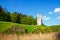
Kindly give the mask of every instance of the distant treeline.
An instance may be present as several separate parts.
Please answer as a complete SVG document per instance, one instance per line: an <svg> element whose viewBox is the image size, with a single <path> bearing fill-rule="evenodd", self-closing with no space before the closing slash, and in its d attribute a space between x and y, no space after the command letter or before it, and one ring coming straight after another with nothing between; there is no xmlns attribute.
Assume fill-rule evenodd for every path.
<svg viewBox="0 0 60 40"><path fill-rule="evenodd" d="M11 13L6 10L1 6L0 7L0 21L5 21L18 23L22 24L35 25L36 25L37 21L36 23L36 18L32 17L34 16L29 16L21 13L15 12Z"/></svg>

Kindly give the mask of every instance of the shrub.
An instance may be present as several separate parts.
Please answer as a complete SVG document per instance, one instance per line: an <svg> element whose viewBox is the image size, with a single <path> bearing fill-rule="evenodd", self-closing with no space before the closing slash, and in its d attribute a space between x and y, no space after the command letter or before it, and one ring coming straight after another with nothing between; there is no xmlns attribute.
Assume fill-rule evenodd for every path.
<svg viewBox="0 0 60 40"><path fill-rule="evenodd" d="M31 32L34 33L40 33L41 31L41 29L37 28L36 28Z"/></svg>
<svg viewBox="0 0 60 40"><path fill-rule="evenodd" d="M25 28L25 33L29 33L30 32L26 29Z"/></svg>
<svg viewBox="0 0 60 40"><path fill-rule="evenodd" d="M19 34L24 34L25 33L25 29L24 26L19 25L16 25L10 29L13 31L11 32Z"/></svg>
<svg viewBox="0 0 60 40"><path fill-rule="evenodd" d="M43 31L40 32L44 33L48 33L52 32L52 29L50 27L46 27Z"/></svg>
<svg viewBox="0 0 60 40"><path fill-rule="evenodd" d="M7 30L6 33L7 34L11 34L13 32L11 30Z"/></svg>
<svg viewBox="0 0 60 40"><path fill-rule="evenodd" d="M3 33L10 34L15 33L20 34L24 34L25 32L25 28L23 26L19 25L13 25L12 27L4 31Z"/></svg>
<svg viewBox="0 0 60 40"><path fill-rule="evenodd" d="M49 28L51 28L53 32L60 32L60 26L52 26Z"/></svg>
<svg viewBox="0 0 60 40"><path fill-rule="evenodd" d="M23 27L19 27L16 29L18 29L16 33L19 34L24 34L25 32L25 28Z"/></svg>

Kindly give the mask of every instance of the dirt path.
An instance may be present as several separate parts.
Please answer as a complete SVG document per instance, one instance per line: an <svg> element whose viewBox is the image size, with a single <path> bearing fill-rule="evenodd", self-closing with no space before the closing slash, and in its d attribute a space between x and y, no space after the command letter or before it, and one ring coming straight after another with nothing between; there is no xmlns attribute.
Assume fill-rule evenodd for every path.
<svg viewBox="0 0 60 40"><path fill-rule="evenodd" d="M0 40L59 40L60 36L60 33L48 33L46 34L27 34L21 35L13 34L5 35L7 34L2 35L4 34L0 34Z"/></svg>

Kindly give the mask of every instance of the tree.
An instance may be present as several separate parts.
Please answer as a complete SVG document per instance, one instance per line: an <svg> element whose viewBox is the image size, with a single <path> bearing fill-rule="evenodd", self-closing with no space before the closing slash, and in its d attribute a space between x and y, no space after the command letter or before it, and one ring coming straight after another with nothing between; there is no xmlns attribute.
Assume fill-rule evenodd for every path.
<svg viewBox="0 0 60 40"><path fill-rule="evenodd" d="M37 18L35 18L34 21L34 25L38 24L37 23Z"/></svg>
<svg viewBox="0 0 60 40"><path fill-rule="evenodd" d="M17 23L20 23L21 25L21 20L23 17L27 17L28 16L24 14L24 15L21 13L16 14L18 15L17 19Z"/></svg>
<svg viewBox="0 0 60 40"><path fill-rule="evenodd" d="M0 6L0 20L3 21L10 21L10 13L2 8L2 6Z"/></svg>
<svg viewBox="0 0 60 40"><path fill-rule="evenodd" d="M26 16L22 18L21 21L22 24L34 25L35 23L35 19L31 16Z"/></svg>
<svg viewBox="0 0 60 40"><path fill-rule="evenodd" d="M34 20L33 16L28 16L28 24L30 25L34 25Z"/></svg>
<svg viewBox="0 0 60 40"><path fill-rule="evenodd" d="M22 19L21 17L21 24L27 24L27 20L28 22L27 17L23 17Z"/></svg>
<svg viewBox="0 0 60 40"><path fill-rule="evenodd" d="M33 18L35 17L32 16L28 16L24 14L15 12L11 13L6 10L4 8L3 9L1 5L0 7L0 21L9 21L17 23L24 24L34 25L38 22L36 22L37 20Z"/></svg>
<svg viewBox="0 0 60 40"><path fill-rule="evenodd" d="M17 12L13 12L10 16L11 16L11 21L13 22L17 22L17 16L18 18Z"/></svg>

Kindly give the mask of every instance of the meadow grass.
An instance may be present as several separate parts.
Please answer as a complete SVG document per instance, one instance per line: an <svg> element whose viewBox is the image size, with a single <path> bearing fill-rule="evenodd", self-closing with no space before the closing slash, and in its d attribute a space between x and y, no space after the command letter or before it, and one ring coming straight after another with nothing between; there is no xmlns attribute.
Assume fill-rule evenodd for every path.
<svg viewBox="0 0 60 40"><path fill-rule="evenodd" d="M34 32L38 31L39 32L40 31L44 33L45 32L60 32L60 25L56 25L55 27L55 25L51 26L43 26L31 25L20 24L11 22L8 22L0 21L0 32L2 32L14 26L17 27L24 27L24 29L25 29L29 32L27 33L32 33L34 30Z"/></svg>

